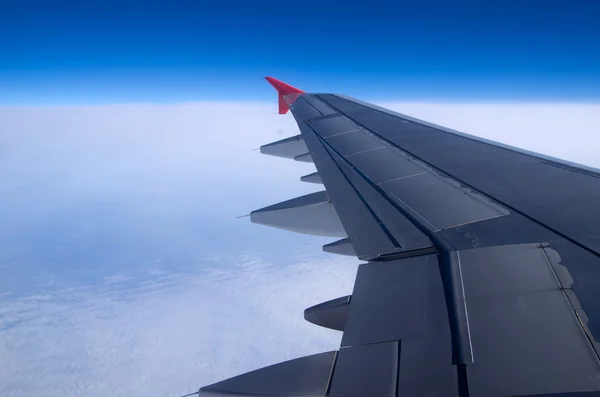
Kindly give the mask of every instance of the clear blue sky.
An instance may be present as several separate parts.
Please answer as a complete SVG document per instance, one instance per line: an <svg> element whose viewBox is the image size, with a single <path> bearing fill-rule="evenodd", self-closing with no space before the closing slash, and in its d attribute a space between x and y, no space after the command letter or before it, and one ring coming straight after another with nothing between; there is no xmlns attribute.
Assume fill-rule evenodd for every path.
<svg viewBox="0 0 600 397"><path fill-rule="evenodd" d="M273 100L271 88L259 77L272 75L306 90L340 92L368 99L530 100L534 99L600 101L600 0L545 1L437 1L385 2L370 1L329 3L325 1L154 1L0 1L0 103L71 103L172 102L192 100Z"/></svg>

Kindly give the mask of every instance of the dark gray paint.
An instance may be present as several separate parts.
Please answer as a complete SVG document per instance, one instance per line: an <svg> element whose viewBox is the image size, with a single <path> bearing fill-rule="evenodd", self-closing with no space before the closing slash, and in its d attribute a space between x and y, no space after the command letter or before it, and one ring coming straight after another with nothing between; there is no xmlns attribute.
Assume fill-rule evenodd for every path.
<svg viewBox="0 0 600 397"><path fill-rule="evenodd" d="M600 366L597 357L579 323L544 249L536 244L502 247L493 247L464 251L460 253L466 300L469 311L475 365L468 365L469 389L474 394L480 396L545 393L590 390L597 390L600 379Z"/></svg>
<svg viewBox="0 0 600 397"><path fill-rule="evenodd" d="M600 288L600 235L597 231L600 223L600 174L597 170L484 140L387 111L331 95L320 95L321 98L370 131L457 180L462 184L473 188L523 217L522 227L495 230L490 227L476 227L479 231L479 238L489 244L505 241L513 243L530 242L533 237L540 234L539 227L545 229L545 234L551 233L560 244L559 252L575 281L574 288L588 316L590 328L594 334L600 333L600 302L596 291ZM508 221L485 221L486 224L504 226L508 223L515 223L514 218ZM418 133L406 126L420 128Z"/></svg>
<svg viewBox="0 0 600 397"><path fill-rule="evenodd" d="M304 95L300 97L301 99L306 101L307 102L316 109L323 115L328 115L333 114L338 112L336 111L322 101L316 97L311 95Z"/></svg>
<svg viewBox="0 0 600 397"><path fill-rule="evenodd" d="M348 161L355 167L359 169L370 179L376 184L426 172L426 170L389 148L356 154L348 158ZM387 164L382 168L381 164Z"/></svg>
<svg viewBox="0 0 600 397"><path fill-rule="evenodd" d="M323 184L323 183L320 176L318 172L316 172L300 177L301 181L310 183Z"/></svg>
<svg viewBox="0 0 600 397"><path fill-rule="evenodd" d="M325 191L321 191L302 196L250 212L250 218L252 222L291 231L319 236L340 237L346 237L347 235L334 207L331 203Z"/></svg>
<svg viewBox="0 0 600 397"><path fill-rule="evenodd" d="M412 250L424 248L432 245L430 239L417 228L382 195L367 181L352 168L347 159L343 159L334 152L329 151L329 154L346 177L349 182L353 185L357 193L376 216L380 225L392 239L397 249L396 252L407 250ZM374 259L374 257L369 258L361 257L361 259ZM379 254L383 255L388 253L380 252Z"/></svg>
<svg viewBox="0 0 600 397"><path fill-rule="evenodd" d="M295 119L301 121L322 116L322 114L314 107L304 100L301 95L290 107L294 115Z"/></svg>
<svg viewBox="0 0 600 397"><path fill-rule="evenodd" d="M292 159L298 155L306 153L308 150L304 142L301 137L301 135L297 135L292 137L286 138L260 147L260 152L263 154Z"/></svg>
<svg viewBox="0 0 600 397"><path fill-rule="evenodd" d="M415 212L434 228L440 230L459 225L500 216L503 214L447 182L443 179L431 173L422 174L395 180L380 185L381 189L403 203Z"/></svg>
<svg viewBox="0 0 600 397"><path fill-rule="evenodd" d="M351 256L357 256L355 251L349 238L344 238L331 243L327 244L322 247L323 251L325 252L342 255Z"/></svg>
<svg viewBox="0 0 600 397"><path fill-rule="evenodd" d="M296 161L309 163L313 163L313 161L312 157L310 153L304 153L294 157L295 162Z"/></svg>
<svg viewBox="0 0 600 397"><path fill-rule="evenodd" d="M423 256L379 263L370 263L359 266L352 297L352 302L342 342L342 347L405 339L411 340L431 337L448 330L449 326L443 287L436 255Z"/></svg>
<svg viewBox="0 0 600 397"><path fill-rule="evenodd" d="M214 393L220 393L226 395L269 396L324 396L326 391L336 352L327 352L283 362L247 373L201 388L199 395Z"/></svg>
<svg viewBox="0 0 600 397"><path fill-rule="evenodd" d="M343 331L345 327L347 320L351 302L351 295L324 302L306 309L305 308L304 315L305 320L317 325L334 330Z"/></svg>
<svg viewBox="0 0 600 397"><path fill-rule="evenodd" d="M600 220L600 174L587 168L579 168L531 154L520 153L501 146L450 133L431 127L422 126L422 130L417 134L405 130L401 118L331 95L322 95L326 101L369 130L456 179L550 227L566 237L596 252L600 252L600 234L596 231Z"/></svg>
<svg viewBox="0 0 600 397"><path fill-rule="evenodd" d="M314 120L309 120L308 125L320 136L324 138L330 137L339 134L344 134L358 129L357 126L351 123L345 118L341 116L337 116L333 117L327 117L321 118Z"/></svg>
<svg viewBox="0 0 600 397"><path fill-rule="evenodd" d="M456 367L452 365L452 356L449 330L439 330L435 337L424 337L413 339L405 339L401 341L401 352L398 387L398 397L409 396L425 396L458 397L458 380Z"/></svg>
<svg viewBox="0 0 600 397"><path fill-rule="evenodd" d="M327 143L333 147L340 155L345 156L351 155L375 149L384 148L382 144L359 129L351 132L334 135L326 138Z"/></svg>
<svg viewBox="0 0 600 397"><path fill-rule="evenodd" d="M381 228L378 222L372 215L360 197L344 176L310 128L301 123L301 130L308 147L316 159L315 164L325 184L331 187L329 195L343 224L349 238L352 242L355 252L359 257L368 256L374 256L382 252L392 252L397 248Z"/></svg>
<svg viewBox="0 0 600 397"><path fill-rule="evenodd" d="M329 395L412 396L572 396L595 395L600 388L598 346L594 336L600 334L600 232L600 175L599 171L486 141L354 100L326 94L320 95L303 94L291 108L324 185L355 252L369 263L360 266L354 289L345 324L342 345L328 385ZM332 325L337 304L328 302L306 310L316 323ZM342 241L324 246L333 251L348 244ZM465 350L473 358L456 360L456 353ZM428 242L425 247L418 248L412 237ZM374 151L370 139L387 147Z"/></svg>
<svg viewBox="0 0 600 397"><path fill-rule="evenodd" d="M524 243L543 242L541 241L554 242L560 237L546 228L536 223L530 221L517 213L511 213L510 215L462 225L441 231L441 235L457 249L464 249L517 244Z"/></svg>
<svg viewBox="0 0 600 397"><path fill-rule="evenodd" d="M328 397L358 397L371 396L396 397L396 385L398 373L399 345L397 341L339 349L337 362L334 370Z"/></svg>
<svg viewBox="0 0 600 397"><path fill-rule="evenodd" d="M329 201L328 193L324 190L312 193L291 199L256 210L251 212L261 212L277 210L304 206L321 203Z"/></svg>

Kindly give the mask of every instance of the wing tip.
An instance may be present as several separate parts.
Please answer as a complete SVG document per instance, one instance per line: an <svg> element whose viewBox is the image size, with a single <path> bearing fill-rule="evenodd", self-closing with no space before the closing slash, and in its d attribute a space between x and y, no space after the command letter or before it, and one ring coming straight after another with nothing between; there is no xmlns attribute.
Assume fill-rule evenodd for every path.
<svg viewBox="0 0 600 397"><path fill-rule="evenodd" d="M286 114L289 109L289 105L294 102L294 101L299 94L306 93L299 89L277 79L271 76L266 76L265 79L277 90L278 94L279 110L279 114ZM284 97L289 96L286 98Z"/></svg>
<svg viewBox="0 0 600 397"><path fill-rule="evenodd" d="M297 88L286 83L271 76L266 76L265 79L277 90L279 94L285 95L294 94L294 93L299 94L305 93L304 91Z"/></svg>

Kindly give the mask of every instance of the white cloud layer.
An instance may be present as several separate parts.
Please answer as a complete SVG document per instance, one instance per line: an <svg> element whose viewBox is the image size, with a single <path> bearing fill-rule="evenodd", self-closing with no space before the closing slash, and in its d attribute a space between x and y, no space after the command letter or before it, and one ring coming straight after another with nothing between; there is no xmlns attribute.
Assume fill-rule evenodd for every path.
<svg viewBox="0 0 600 397"><path fill-rule="evenodd" d="M196 390L199 386L282 360L334 349L339 345L339 333L316 327L303 321L302 312L307 306L350 293L356 267L348 259L322 256L301 255L285 266L256 257L212 258L210 265L201 272L190 273L150 269L132 280L125 274L109 277L102 284L66 288L53 292L31 295L0 304L0 314L4 320L0 343L0 394L6 397L42 394L48 396L177 396Z"/></svg>
<svg viewBox="0 0 600 397"><path fill-rule="evenodd" d="M314 166L260 155L250 149L298 133L292 117L275 117L273 104L231 103L202 103L175 105L127 105L88 107L0 108L0 246L0 389L1 396L175 396L193 391L204 384L285 359L337 348L340 334L305 323L301 310L313 304L350 293L356 269L356 260L319 253L319 247L330 240L296 235L251 224L245 219L234 219L253 209L319 189L316 185L299 183L298 178L313 171ZM388 108L475 135L600 168L600 105L576 104L467 104L383 103Z"/></svg>

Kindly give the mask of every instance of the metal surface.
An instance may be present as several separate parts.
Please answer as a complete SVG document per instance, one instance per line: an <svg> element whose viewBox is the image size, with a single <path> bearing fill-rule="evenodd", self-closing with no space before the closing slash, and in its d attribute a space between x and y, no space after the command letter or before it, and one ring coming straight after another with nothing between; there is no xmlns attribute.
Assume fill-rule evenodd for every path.
<svg viewBox="0 0 600 397"><path fill-rule="evenodd" d="M315 164L319 170L322 179L326 185L332 187L328 195L334 205L347 233L345 237L349 237L356 253L359 257L376 255L381 252L392 252L397 248L379 225L378 219L374 218L371 210L367 207L362 199L341 172L313 132L305 125L301 125L305 141L317 160Z"/></svg>
<svg viewBox="0 0 600 397"><path fill-rule="evenodd" d="M426 170L403 156L398 155L398 153L389 148L357 154L348 159L351 164L365 174L371 180L376 184L416 175L423 174ZM381 164L387 164L383 168Z"/></svg>
<svg viewBox="0 0 600 397"><path fill-rule="evenodd" d="M380 185L381 189L410 208L431 226L438 230L501 216L502 213L469 195L434 174L424 173L414 176L390 181Z"/></svg>
<svg viewBox="0 0 600 397"><path fill-rule="evenodd" d="M307 102L317 110L323 115L327 115L336 113L336 111L319 99L314 96L308 95L304 95L306 96L302 96L302 100L304 100Z"/></svg>
<svg viewBox="0 0 600 397"><path fill-rule="evenodd" d="M335 357L337 352L326 352L284 362L247 373L201 388L199 396L216 394L238 396L324 396L326 392Z"/></svg>
<svg viewBox="0 0 600 397"><path fill-rule="evenodd" d="M318 172L316 172L300 177L301 181L310 183L323 184L322 180Z"/></svg>
<svg viewBox="0 0 600 397"><path fill-rule="evenodd" d="M294 103L289 106L292 111L296 120L305 120L321 116L323 115L319 111L304 100L302 95L301 97L297 99Z"/></svg>
<svg viewBox="0 0 600 397"><path fill-rule="evenodd" d="M600 173L585 167L581 168L564 162L556 162L544 156L514 151L503 145L496 145L464 135L459 135L410 121L422 129L417 133L406 133L402 118L344 99L326 94L325 101L342 110L352 120L399 147L456 179L548 226L561 234L595 252L600 253L600 235L596 232L600 214Z"/></svg>
<svg viewBox="0 0 600 397"><path fill-rule="evenodd" d="M398 341L340 349L337 362L334 370L328 397L343 397L386 396L392 397L396 396L396 386L398 374L398 367L400 350Z"/></svg>
<svg viewBox="0 0 600 397"><path fill-rule="evenodd" d="M312 323L324 327L340 331L344 330L346 324L351 303L351 295L324 302L306 309L304 312L304 319Z"/></svg>
<svg viewBox="0 0 600 397"><path fill-rule="evenodd" d="M352 303L341 345L342 347L405 339L412 340L430 337L448 330L449 325L443 286L436 254L385 262L364 264L359 267L352 296Z"/></svg>
<svg viewBox="0 0 600 397"><path fill-rule="evenodd" d="M318 177L328 191L299 198L254 212L254 221L299 231L331 228L321 218L334 218L343 239L323 246L325 252L353 254L369 262L360 266L350 301L346 297L316 305L304 311L307 321L343 331L341 347L325 389L328 396L441 396L471 397L490 396L596 396L600 391L600 347L594 335L600 335L600 232L600 171L492 142L389 111L351 98L327 94L296 94L289 100L303 140L318 172L301 178L306 181ZM313 209L322 205L326 216Z"/></svg>
<svg viewBox="0 0 600 397"><path fill-rule="evenodd" d="M360 130L355 130L350 132L335 135L325 138L328 144L335 148L337 153L338 153L342 156L348 156L373 150L381 149L385 148L382 144L364 133Z"/></svg>
<svg viewBox="0 0 600 397"><path fill-rule="evenodd" d="M313 161L311 154L307 152L296 156L294 158L295 161L310 163L314 162Z"/></svg>
<svg viewBox="0 0 600 397"><path fill-rule="evenodd" d="M330 150L329 154L336 163L337 167L343 172L346 178L354 187L356 192L365 203L379 222L379 227L383 229L394 244L396 248L395 252L424 248L432 245L431 240L413 224L400 212L394 206L376 187L357 172L347 161ZM380 255L387 254L390 252L379 252ZM365 260L374 258L360 257Z"/></svg>
<svg viewBox="0 0 600 397"><path fill-rule="evenodd" d="M342 255L351 256L357 256L355 251L349 238L344 238L331 243L327 244L322 247L323 251L325 252Z"/></svg>
<svg viewBox="0 0 600 397"><path fill-rule="evenodd" d="M349 122L345 117L335 115L332 117L322 117L314 120L310 120L309 126L320 136L324 138L332 137L337 135L350 133L358 130L357 126Z"/></svg>
<svg viewBox="0 0 600 397"><path fill-rule="evenodd" d="M345 99L332 95L318 95L323 99L359 125L461 183L496 201L511 212L515 212L524 219L519 221L521 227L509 229L486 229L486 233L480 233L479 238L487 240L491 245L494 241L531 242L532 236L528 231L538 234L552 234L556 241L562 241L560 254L563 259L580 258L575 260L568 260L566 264L576 282L573 287L586 310L592 333L600 333L600 304L596 292L600 287L600 235L597 231L600 217L600 172L594 169L495 143L388 111L360 101ZM495 222L484 221L489 224L506 225L505 221ZM484 231L475 224L474 228Z"/></svg>
<svg viewBox="0 0 600 397"><path fill-rule="evenodd" d="M570 288L568 273L561 277L567 284L561 286L556 270L550 262L544 248L537 244L483 248L461 252L461 264L467 305L469 309L475 364L467 366L470 391L476 395L485 396L595 390L600 379L600 367L597 357L584 332L565 293L564 288Z"/></svg>
<svg viewBox="0 0 600 397"><path fill-rule="evenodd" d="M260 209L251 212L250 217L252 222L287 230L307 234L332 237L346 237L346 233L333 206L330 201L325 191L321 191L292 199Z"/></svg>
<svg viewBox="0 0 600 397"><path fill-rule="evenodd" d="M301 135L297 135L292 137L286 138L279 141L264 145L260 147L260 153L280 157L293 159L295 157L308 152L306 145L302 139Z"/></svg>

